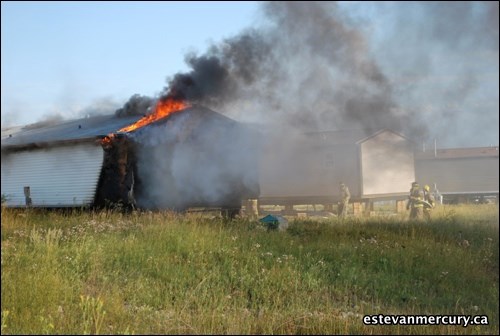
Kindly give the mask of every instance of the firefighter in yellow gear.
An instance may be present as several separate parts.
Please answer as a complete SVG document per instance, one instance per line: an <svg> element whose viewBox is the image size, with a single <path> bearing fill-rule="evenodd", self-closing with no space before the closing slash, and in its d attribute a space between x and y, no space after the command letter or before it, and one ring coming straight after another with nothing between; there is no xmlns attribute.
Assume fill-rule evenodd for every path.
<svg viewBox="0 0 500 336"><path fill-rule="evenodd" d="M419 220L423 218L423 210L424 206L423 202L424 198L424 195L417 182L413 182L410 190L409 199L407 206L410 210L410 219L414 219Z"/></svg>
<svg viewBox="0 0 500 336"><path fill-rule="evenodd" d="M431 192L430 193L430 188L427 184L426 186L425 184L423 193L424 195L424 203L423 213L425 220L429 221L431 218L431 211L435 206L435 199Z"/></svg>

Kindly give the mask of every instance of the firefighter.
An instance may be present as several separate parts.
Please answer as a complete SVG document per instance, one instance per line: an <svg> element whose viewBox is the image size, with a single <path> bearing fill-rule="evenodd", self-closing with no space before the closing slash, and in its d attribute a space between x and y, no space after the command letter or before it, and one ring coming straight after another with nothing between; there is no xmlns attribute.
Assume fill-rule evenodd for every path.
<svg viewBox="0 0 500 336"><path fill-rule="evenodd" d="M424 203L423 205L424 196L420 187L417 182L413 182L410 190L409 201L407 205L407 209L410 208L410 219L414 219L419 220L423 218L423 209Z"/></svg>
<svg viewBox="0 0 500 336"><path fill-rule="evenodd" d="M425 185L423 195L424 193L424 201L423 213L425 220L429 221L431 218L431 211L435 206L435 199L431 192L430 191L430 187L427 185Z"/></svg>
<svg viewBox="0 0 500 336"><path fill-rule="evenodd" d="M412 195L413 190L418 184L417 182L413 182L411 185L410 191L409 192L408 201L406 207L407 210L409 210L411 209L412 201L411 195Z"/></svg>
<svg viewBox="0 0 500 336"><path fill-rule="evenodd" d="M340 187L341 201L339 205L339 217L344 219L347 214L347 212L349 201L351 196L348 188L344 183L340 183Z"/></svg>

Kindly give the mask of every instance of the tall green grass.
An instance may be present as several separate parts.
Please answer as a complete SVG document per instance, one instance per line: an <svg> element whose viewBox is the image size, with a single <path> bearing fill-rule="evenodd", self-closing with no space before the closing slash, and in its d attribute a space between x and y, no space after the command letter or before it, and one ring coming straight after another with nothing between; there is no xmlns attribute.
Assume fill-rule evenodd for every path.
<svg viewBox="0 0 500 336"><path fill-rule="evenodd" d="M2 209L2 287L1 292L2 334L359 334L494 334L499 332L498 304L499 267L498 205L471 206L441 206L435 210L431 223L410 222L401 217L351 218L344 220L292 220L287 231L268 231L256 221L241 219L230 221L198 215L180 215L168 212L122 214L111 211L94 212L76 211L68 212ZM489 326L366 326L361 319L366 314L449 314L488 315Z"/></svg>

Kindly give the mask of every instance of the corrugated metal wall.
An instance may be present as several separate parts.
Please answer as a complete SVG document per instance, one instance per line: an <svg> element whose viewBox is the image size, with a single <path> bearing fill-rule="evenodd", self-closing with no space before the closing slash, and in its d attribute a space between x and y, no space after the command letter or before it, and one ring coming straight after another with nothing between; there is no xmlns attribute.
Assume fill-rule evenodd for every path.
<svg viewBox="0 0 500 336"><path fill-rule="evenodd" d="M24 188L29 187L33 207L66 207L91 205L93 202L103 162L104 152L101 146L97 146L93 143L62 146L3 154L1 162L1 192L7 199L7 206L17 207L26 205Z"/></svg>
<svg viewBox="0 0 500 336"><path fill-rule="evenodd" d="M483 193L494 192L498 193L499 189L499 157L494 157L460 158L454 159L424 159L416 161L416 172L418 181L422 184L428 184L432 187L435 182L440 193Z"/></svg>

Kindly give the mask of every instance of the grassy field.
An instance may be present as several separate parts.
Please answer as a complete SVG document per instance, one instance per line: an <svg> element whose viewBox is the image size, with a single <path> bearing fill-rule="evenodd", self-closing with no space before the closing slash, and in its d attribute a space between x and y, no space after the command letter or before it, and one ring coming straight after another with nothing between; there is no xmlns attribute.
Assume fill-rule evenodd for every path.
<svg viewBox="0 0 500 336"><path fill-rule="evenodd" d="M1 290L1 334L499 334L499 259L498 204L489 205L443 206L436 209L431 223L416 223L397 216L339 220L292 220L287 231L268 231L257 222L248 219L228 220L197 215L180 215L168 212L123 214L111 211L95 212L76 211L68 212L2 209L1 234ZM363 325L365 314L434 314L487 315L489 325L462 326L448 325Z"/></svg>

